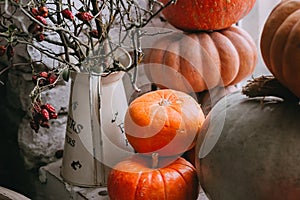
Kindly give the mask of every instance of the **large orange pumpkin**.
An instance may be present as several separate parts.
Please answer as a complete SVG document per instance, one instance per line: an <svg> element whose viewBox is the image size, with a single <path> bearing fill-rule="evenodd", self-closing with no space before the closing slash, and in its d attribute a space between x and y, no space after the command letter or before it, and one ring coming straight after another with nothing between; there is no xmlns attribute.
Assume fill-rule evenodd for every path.
<svg viewBox="0 0 300 200"><path fill-rule="evenodd" d="M230 27L248 14L255 4L256 0L177 0L174 4L167 7L163 12L165 17L168 22L177 28L187 31L204 30L218 30ZM163 4L169 2L169 0L162 0Z"/></svg>
<svg viewBox="0 0 300 200"><path fill-rule="evenodd" d="M287 0L285 1L281 1L272 11L266 21L263 30L261 37L261 51L263 59L266 65L270 71L281 83L287 87L296 95L300 98L300 89L299 85L300 75L299 65L300 61L300 15L300 0Z"/></svg>
<svg viewBox="0 0 300 200"><path fill-rule="evenodd" d="M167 158L159 159L157 167L153 167L151 157L145 157L138 155L122 161L113 167L108 177L108 193L111 200L151 200L149 199L158 200L197 200L199 189L199 182L197 176L196 170L191 163L180 157L174 161L170 162Z"/></svg>
<svg viewBox="0 0 300 200"><path fill-rule="evenodd" d="M126 112L124 123L124 128L128 141L137 152L149 154L156 152L163 156L178 155L194 147L197 136L202 124L205 119L204 115L200 106L192 96L182 92L169 89L162 89L143 94L131 102Z"/></svg>
<svg viewBox="0 0 300 200"><path fill-rule="evenodd" d="M221 31L208 32L188 33L176 32L158 39L147 52L144 59L145 67L145 72L150 81L158 85L162 88L169 88L186 92L199 92L219 86L226 86L236 84L247 77L252 74L257 62L257 48L251 36L244 30L238 27L233 26L229 28Z"/></svg>

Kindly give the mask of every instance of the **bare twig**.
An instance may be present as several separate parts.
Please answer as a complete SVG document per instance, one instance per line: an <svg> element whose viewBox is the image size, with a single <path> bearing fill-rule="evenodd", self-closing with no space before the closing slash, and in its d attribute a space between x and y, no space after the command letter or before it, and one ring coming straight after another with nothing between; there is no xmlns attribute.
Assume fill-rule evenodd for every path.
<svg viewBox="0 0 300 200"><path fill-rule="evenodd" d="M124 71L128 73L132 82L133 89L138 90L136 83L138 73L137 68L143 57L142 44L142 37L148 34L140 30L145 26L166 7L177 1L171 0L164 4L158 0L149 0L147 6L143 7L138 0L110 0L106 1L90 0L79 0L76 4L70 0L64 2L60 0L43 2L31 0L26 2L15 0L7 0L0 2L4 7L4 11L0 6L0 40L5 41L10 45L14 47L19 44L30 46L36 50L41 54L41 60L45 56L59 64L53 68L61 78L62 70L60 68L72 70L78 70L84 61L98 56L102 59L98 72L108 74L115 71ZM133 59L132 65L127 68L112 59L115 50L120 47L124 47L132 51ZM46 23L36 17L41 13L34 13L32 9L37 9L40 5L49 6L49 14ZM41 87L38 83L31 94L33 101L39 98L40 92L55 86L55 84ZM76 15L81 12L85 12L92 15L91 18L81 19ZM29 30L23 22L25 20L35 25L33 30ZM64 16L62 12L66 7L74 18L73 20L70 16ZM0 73L0 75L16 64L10 58L11 65L3 69ZM117 28L119 32L117 41L111 35ZM15 20L21 22L21 28L14 24ZM95 30L97 30L97 35L90 35ZM131 45L126 44L128 37ZM27 63L33 67L31 60ZM14 16L16 12L22 14ZM81 4L79 7L77 3ZM57 49L63 49L62 51Z"/></svg>

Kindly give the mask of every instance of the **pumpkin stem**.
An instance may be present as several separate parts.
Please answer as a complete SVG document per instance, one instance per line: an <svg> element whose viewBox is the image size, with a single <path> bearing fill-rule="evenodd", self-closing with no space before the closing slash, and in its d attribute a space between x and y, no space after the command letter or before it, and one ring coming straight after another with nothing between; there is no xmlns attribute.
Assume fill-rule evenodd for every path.
<svg viewBox="0 0 300 200"><path fill-rule="evenodd" d="M159 153L152 153L151 157L152 155L152 168L155 169L158 167L159 159Z"/></svg>
<svg viewBox="0 0 300 200"><path fill-rule="evenodd" d="M281 98L286 101L295 101L299 102L299 98L292 93L289 89L284 86L273 76L260 76L262 77L255 78L247 82L249 83L242 88L242 93L251 98L252 97L260 97L273 96Z"/></svg>
<svg viewBox="0 0 300 200"><path fill-rule="evenodd" d="M160 106L167 106L171 104L171 102L169 100L162 98L159 103Z"/></svg>

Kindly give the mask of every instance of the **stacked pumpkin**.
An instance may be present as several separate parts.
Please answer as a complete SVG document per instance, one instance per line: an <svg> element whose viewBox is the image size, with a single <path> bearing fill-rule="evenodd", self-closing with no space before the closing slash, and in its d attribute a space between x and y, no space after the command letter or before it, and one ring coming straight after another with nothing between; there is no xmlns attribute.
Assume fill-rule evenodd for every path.
<svg viewBox="0 0 300 200"><path fill-rule="evenodd" d="M196 92L200 92L220 86L226 86L235 85L253 73L257 60L257 48L252 38L246 31L239 27L233 25L248 14L254 5L255 0L206 0L202 1L196 0L177 0L175 3L166 8L163 12L165 19L178 30L155 41L153 45L146 53L144 61L146 64L145 68L146 74L150 81L161 88L169 88L182 91L189 93ZM162 0L165 4L168 0Z"/></svg>
<svg viewBox="0 0 300 200"><path fill-rule="evenodd" d="M222 200L263 200L267 199L278 200L293 200L300 199L300 137L299 130L300 108L299 104L300 96L300 89L299 85L300 77L299 63L300 53L300 0L282 0L272 11L265 22L261 36L261 53L266 66L275 77L263 76L249 82L242 91L247 97L238 92L227 96L217 103L213 108L204 123L196 145L196 152L200 153L196 165L202 187L211 199Z"/></svg>
<svg viewBox="0 0 300 200"><path fill-rule="evenodd" d="M136 154L113 167L108 177L108 192L111 200L127 200L150 199L180 200L184 199L195 200L198 198L199 188L199 183L195 167L191 163L179 156L184 152L194 147L199 132L205 118L200 106L194 98L186 93L170 89L162 89L146 93L138 97L131 102L125 116L124 124L124 128L128 141L137 152Z"/></svg>
<svg viewBox="0 0 300 200"><path fill-rule="evenodd" d="M175 31L160 38L154 42L151 48L147 49L144 60L144 64L145 73L149 80L160 88L169 88L185 92L196 96L198 101L201 105L205 115L208 114L212 106L224 95L232 92L236 88L229 88L239 83L247 77L252 74L257 63L258 54L256 45L251 36L243 29L234 25L240 20L248 14L255 4L256 0L232 0L228 1L220 0L206 0L202 1L196 0L179 0L162 11L166 20L175 27ZM193 148L182 156L193 162L195 153ZM169 0L163 0L166 4Z"/></svg>
<svg viewBox="0 0 300 200"><path fill-rule="evenodd" d="M250 11L256 0L232 0L228 1L218 0L211 1L185 0L177 0L174 4L165 9L163 13L168 22L180 30L165 36L154 42L153 46L146 51L144 62L145 66L145 73L151 82L159 86L158 90L145 93L133 100L130 104L125 117L124 127L127 140L138 153L114 166L108 178L108 192L111 200L164 199L169 200L198 199L199 183L195 167L180 155L193 150L204 120L205 116L198 102L189 94L195 92L200 92L220 86L235 85L253 72L257 59L257 50L254 42L248 33L242 29L233 25ZM170 0L160 0L165 4ZM193 153L191 161L195 159Z"/></svg>

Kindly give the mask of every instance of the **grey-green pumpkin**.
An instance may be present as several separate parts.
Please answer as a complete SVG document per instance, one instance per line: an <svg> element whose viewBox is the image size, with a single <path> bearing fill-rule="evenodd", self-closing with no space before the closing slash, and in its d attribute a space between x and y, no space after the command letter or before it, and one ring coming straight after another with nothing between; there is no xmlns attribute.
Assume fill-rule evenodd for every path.
<svg viewBox="0 0 300 200"><path fill-rule="evenodd" d="M205 121L198 139L196 147L196 166L201 185L208 197L214 200L300 200L300 109L298 102L291 102L283 101L273 98L249 98L241 94L241 92L236 92L221 99L213 108L207 117Z"/></svg>

